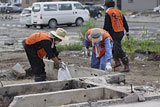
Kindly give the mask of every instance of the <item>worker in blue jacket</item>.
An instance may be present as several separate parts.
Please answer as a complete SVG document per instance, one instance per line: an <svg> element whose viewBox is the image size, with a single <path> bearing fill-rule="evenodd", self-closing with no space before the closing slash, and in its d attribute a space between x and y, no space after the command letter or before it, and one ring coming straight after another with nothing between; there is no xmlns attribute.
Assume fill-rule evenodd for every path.
<svg viewBox="0 0 160 107"><path fill-rule="evenodd" d="M102 70L111 71L112 69L111 65L112 53L112 47L113 43L112 42L112 38L108 32L100 28L92 28L94 29L90 29L86 32L85 37L84 44L88 51L89 51L89 47L92 43L92 51L91 64L91 68L101 69Z"/></svg>

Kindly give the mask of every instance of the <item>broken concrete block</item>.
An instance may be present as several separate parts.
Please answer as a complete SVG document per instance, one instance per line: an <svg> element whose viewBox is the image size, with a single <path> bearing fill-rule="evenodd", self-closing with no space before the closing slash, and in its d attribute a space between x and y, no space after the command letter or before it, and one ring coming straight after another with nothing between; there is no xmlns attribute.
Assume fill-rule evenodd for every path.
<svg viewBox="0 0 160 107"><path fill-rule="evenodd" d="M17 41L12 38L8 38L10 39L4 41L4 45L14 45Z"/></svg>
<svg viewBox="0 0 160 107"><path fill-rule="evenodd" d="M137 94L133 93L130 94L126 97L124 98L124 102L127 103L139 102L138 101L139 98Z"/></svg>
<svg viewBox="0 0 160 107"><path fill-rule="evenodd" d="M139 99L138 98L139 102L141 102L145 101L145 98L143 94L137 94Z"/></svg>
<svg viewBox="0 0 160 107"><path fill-rule="evenodd" d="M113 84L114 83L118 83L118 84L122 82L125 83L125 75L120 73L114 73L116 74L108 75L107 74L107 79L108 77L111 78L107 80L107 82Z"/></svg>
<svg viewBox="0 0 160 107"><path fill-rule="evenodd" d="M131 94L124 98L124 102L127 103L140 102L146 101L145 100L145 98L142 93L131 93Z"/></svg>
<svg viewBox="0 0 160 107"><path fill-rule="evenodd" d="M157 89L158 88L160 88L160 84L159 81L154 81L152 84L153 87Z"/></svg>
<svg viewBox="0 0 160 107"><path fill-rule="evenodd" d="M13 73L18 77L23 77L27 74L26 73L25 71L19 63L16 64L16 65L12 67Z"/></svg>

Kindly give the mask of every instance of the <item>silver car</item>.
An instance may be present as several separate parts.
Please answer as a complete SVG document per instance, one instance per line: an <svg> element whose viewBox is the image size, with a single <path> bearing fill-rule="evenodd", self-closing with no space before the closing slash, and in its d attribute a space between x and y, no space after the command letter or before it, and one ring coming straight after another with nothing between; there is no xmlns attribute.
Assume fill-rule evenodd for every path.
<svg viewBox="0 0 160 107"><path fill-rule="evenodd" d="M33 8L24 8L20 15L20 22L21 24L25 24L27 28L28 26L28 29L31 25L32 27L31 20L31 9Z"/></svg>

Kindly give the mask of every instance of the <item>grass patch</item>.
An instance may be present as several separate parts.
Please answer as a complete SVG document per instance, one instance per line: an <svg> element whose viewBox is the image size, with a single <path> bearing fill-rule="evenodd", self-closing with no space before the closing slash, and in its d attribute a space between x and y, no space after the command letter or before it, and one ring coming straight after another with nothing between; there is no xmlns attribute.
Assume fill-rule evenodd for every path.
<svg viewBox="0 0 160 107"><path fill-rule="evenodd" d="M82 50L83 46L83 44L81 43L74 43L70 44L62 45L57 45L56 47L58 51L78 51Z"/></svg>
<svg viewBox="0 0 160 107"><path fill-rule="evenodd" d="M125 37L124 38L122 41L122 48L127 52L131 52L132 53L136 50L147 50L153 52L160 52L160 42L157 42L146 40L141 39L143 40L136 40L131 36L130 35L130 40L126 40L128 39Z"/></svg>
<svg viewBox="0 0 160 107"><path fill-rule="evenodd" d="M96 20L94 18L90 18L89 21L88 21L81 25L80 30L80 34L79 32L80 38L80 39L83 45L85 38L85 34L88 30L92 28L96 28L97 27L96 24Z"/></svg>

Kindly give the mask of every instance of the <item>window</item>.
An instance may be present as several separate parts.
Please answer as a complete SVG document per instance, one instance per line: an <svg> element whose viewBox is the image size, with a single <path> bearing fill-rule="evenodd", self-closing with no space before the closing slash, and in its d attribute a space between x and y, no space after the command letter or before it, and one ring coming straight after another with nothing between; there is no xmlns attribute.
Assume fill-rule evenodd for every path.
<svg viewBox="0 0 160 107"><path fill-rule="evenodd" d="M29 4L30 3L29 0L26 0L26 4Z"/></svg>
<svg viewBox="0 0 160 107"><path fill-rule="evenodd" d="M83 6L79 4L74 4L75 9L83 9Z"/></svg>
<svg viewBox="0 0 160 107"><path fill-rule="evenodd" d="M31 10L25 9L22 11L22 14L31 14Z"/></svg>
<svg viewBox="0 0 160 107"><path fill-rule="evenodd" d="M58 6L60 11L63 10L72 10L72 5L70 4L59 4Z"/></svg>
<svg viewBox="0 0 160 107"><path fill-rule="evenodd" d="M34 5L32 9L34 13L35 12L39 12L40 10L40 6L41 5L37 4L35 5Z"/></svg>
<svg viewBox="0 0 160 107"><path fill-rule="evenodd" d="M133 0L128 0L128 3L133 3Z"/></svg>
<svg viewBox="0 0 160 107"><path fill-rule="evenodd" d="M44 5L44 11L57 11L57 5L55 4L46 4L48 5Z"/></svg>

